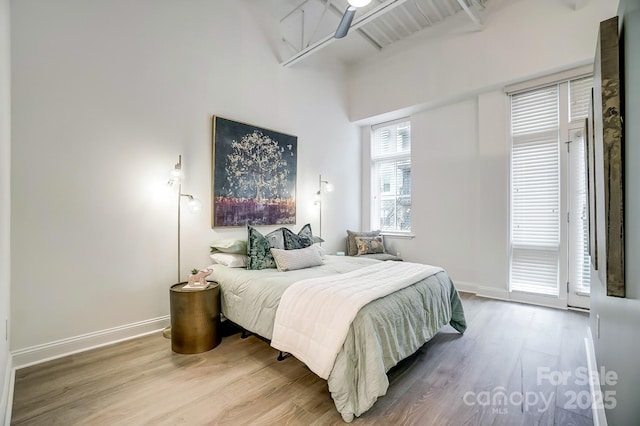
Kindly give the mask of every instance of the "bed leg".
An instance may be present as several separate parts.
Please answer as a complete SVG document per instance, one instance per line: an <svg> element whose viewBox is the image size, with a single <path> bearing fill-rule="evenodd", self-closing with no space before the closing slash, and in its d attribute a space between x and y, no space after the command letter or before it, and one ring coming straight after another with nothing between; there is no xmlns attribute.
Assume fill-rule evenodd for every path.
<svg viewBox="0 0 640 426"><path fill-rule="evenodd" d="M245 339L251 336L253 333L246 331L248 330L243 329L241 335L241 339Z"/></svg>
<svg viewBox="0 0 640 426"><path fill-rule="evenodd" d="M291 354L289 353L285 353L281 351L280 351L278 356L277 359L278 361L282 361L287 358L291 356Z"/></svg>

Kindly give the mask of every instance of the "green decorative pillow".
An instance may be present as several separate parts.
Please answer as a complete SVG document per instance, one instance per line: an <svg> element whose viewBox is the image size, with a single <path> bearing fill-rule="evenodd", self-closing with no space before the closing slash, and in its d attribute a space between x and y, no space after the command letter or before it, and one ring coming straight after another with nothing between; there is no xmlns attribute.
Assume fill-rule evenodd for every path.
<svg viewBox="0 0 640 426"><path fill-rule="evenodd" d="M247 269L254 270L276 268L277 266L270 250L271 248L284 249L284 242L283 227L264 235L248 224L247 258Z"/></svg>
<svg viewBox="0 0 640 426"><path fill-rule="evenodd" d="M358 254L358 249L355 241L355 237L375 237L380 235L380 230L365 232L358 232L347 230L348 240L347 255L354 256Z"/></svg>
<svg viewBox="0 0 640 426"><path fill-rule="evenodd" d="M290 250L300 249L308 247L317 242L324 242L321 238L313 236L310 224L305 224L302 228L296 235L290 230L286 228L282 228L284 237L284 243L285 249Z"/></svg>
<svg viewBox="0 0 640 426"><path fill-rule="evenodd" d="M385 250L382 236L378 236L374 237L354 237L356 243L357 249L357 255L385 253Z"/></svg>
<svg viewBox="0 0 640 426"><path fill-rule="evenodd" d="M325 241L320 237L316 236L314 236L312 232L311 225L309 224L305 224L298 233L298 235L308 237L312 239L313 243L320 243Z"/></svg>

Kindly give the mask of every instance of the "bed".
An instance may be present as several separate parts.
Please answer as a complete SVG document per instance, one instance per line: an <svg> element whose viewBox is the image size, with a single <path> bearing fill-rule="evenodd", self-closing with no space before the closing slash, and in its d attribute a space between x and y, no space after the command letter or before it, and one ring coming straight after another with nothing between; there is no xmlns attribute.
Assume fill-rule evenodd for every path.
<svg viewBox="0 0 640 426"><path fill-rule="evenodd" d="M359 310L348 327L344 341L338 351L327 378L328 387L335 404L344 421L350 422L371 408L377 399L385 394L389 384L386 372L401 360L411 355L436 334L439 329L448 324L462 334L467 328L462 305L456 289L445 271L440 271L401 289L367 303ZM218 282L221 288L221 307L224 317L248 331L272 341L277 311L284 293L290 287L315 278L347 276L383 263L392 264L409 262L381 262L376 260L349 256L326 256L323 265L299 270L280 272L275 269L252 270L232 268L217 264L209 266L214 271L209 278Z"/></svg>

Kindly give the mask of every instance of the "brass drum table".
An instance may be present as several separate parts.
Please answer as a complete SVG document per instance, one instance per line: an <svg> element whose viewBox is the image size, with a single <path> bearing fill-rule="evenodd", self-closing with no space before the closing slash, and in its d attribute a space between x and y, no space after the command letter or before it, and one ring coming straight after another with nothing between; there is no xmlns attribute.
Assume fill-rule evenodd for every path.
<svg viewBox="0 0 640 426"><path fill-rule="evenodd" d="M220 301L219 284L211 281L206 288L201 290L185 290L181 289L188 283L184 282L170 286L171 346L174 352L185 354L194 354L208 351L214 348L221 342L220 323Z"/></svg>

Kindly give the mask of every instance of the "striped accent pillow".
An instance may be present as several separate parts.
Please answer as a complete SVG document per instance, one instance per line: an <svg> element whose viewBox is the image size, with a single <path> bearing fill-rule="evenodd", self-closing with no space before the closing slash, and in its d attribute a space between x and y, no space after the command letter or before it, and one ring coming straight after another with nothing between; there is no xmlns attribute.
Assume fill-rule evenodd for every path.
<svg viewBox="0 0 640 426"><path fill-rule="evenodd" d="M311 246L306 248L290 250L286 250L271 248L271 252L275 261L278 271L282 272L286 271L302 269L310 267L322 265L323 261L319 252L315 246Z"/></svg>

